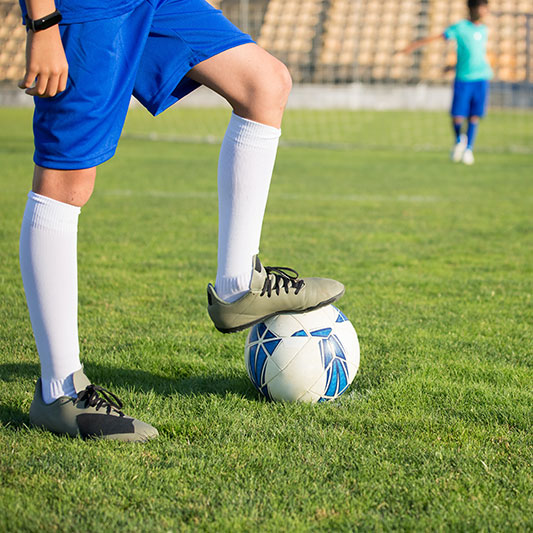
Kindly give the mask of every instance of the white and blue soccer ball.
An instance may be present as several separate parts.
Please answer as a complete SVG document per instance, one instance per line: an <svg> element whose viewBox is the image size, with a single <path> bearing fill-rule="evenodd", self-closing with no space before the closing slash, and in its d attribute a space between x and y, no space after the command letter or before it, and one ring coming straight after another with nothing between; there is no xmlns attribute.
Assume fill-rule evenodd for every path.
<svg viewBox="0 0 533 533"><path fill-rule="evenodd" d="M333 400L346 391L357 373L360 358L358 338L354 327L345 315L332 304L313 311L301 314L285 314L277 315L257 324L250 330L245 347L245 361L248 375L255 386L268 400L292 402L322 402Z"/></svg>

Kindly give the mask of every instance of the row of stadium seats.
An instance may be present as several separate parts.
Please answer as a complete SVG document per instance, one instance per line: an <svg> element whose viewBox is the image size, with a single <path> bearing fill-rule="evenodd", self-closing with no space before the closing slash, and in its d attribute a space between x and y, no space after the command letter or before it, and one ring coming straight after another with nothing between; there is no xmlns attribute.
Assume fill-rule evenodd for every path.
<svg viewBox="0 0 533 533"><path fill-rule="evenodd" d="M25 51L24 46L26 33L24 27L21 23L21 17L19 5L17 1L11 1L7 2L0 2L0 16L3 22L0 28L0 80L17 80L21 77L24 70L25 60Z"/></svg>
<svg viewBox="0 0 533 533"><path fill-rule="evenodd" d="M358 81L424 82L439 83L454 76L452 68L444 75L444 68L455 61L455 45L441 41L436 42L409 56L394 53L409 42L422 36L440 33L450 24L466 15L465 0L343 0L269 0L266 8L256 9L261 18L256 26L258 43L280 58L289 66L295 82L315 82L338 83ZM490 22L489 55L497 80L511 82L533 81L533 44L526 39L528 25L533 36L533 0L491 0L492 15ZM4 22L0 30L0 80L17 80L23 73L25 60L24 53L25 30L20 22L20 13L17 0L0 0L0 13ZM238 0L209 0L215 7L223 9L238 24L234 14L240 14ZM259 0L249 0L250 5L260 4Z"/></svg>
<svg viewBox="0 0 533 533"><path fill-rule="evenodd" d="M316 0L271 0L262 28L259 43L277 55L289 65L296 82L396 81L413 82L418 80L437 83L453 77L452 67L455 61L455 45L443 41L435 43L410 56L393 53L405 47L407 43L421 36L439 34L450 24L466 16L465 0L386 0L382 2L371 0L331 0L327 3ZM528 73L533 82L533 65L527 65L526 33L528 22L533 33L533 17L526 17L525 13L533 14L533 0L492 0L491 4L495 13L490 22L491 30L489 54L497 79L510 82L525 81ZM531 48L529 58L533 55Z"/></svg>
<svg viewBox="0 0 533 533"><path fill-rule="evenodd" d="M331 81L352 81L356 79L381 79L387 75L396 80L407 79L413 64L413 58L394 54L395 50L405 47L414 37L420 10L420 3L415 0L400 0L378 3L370 1L352 2L345 0L332 0L324 26L323 44L319 58L319 67L314 76L314 81L326 82Z"/></svg>

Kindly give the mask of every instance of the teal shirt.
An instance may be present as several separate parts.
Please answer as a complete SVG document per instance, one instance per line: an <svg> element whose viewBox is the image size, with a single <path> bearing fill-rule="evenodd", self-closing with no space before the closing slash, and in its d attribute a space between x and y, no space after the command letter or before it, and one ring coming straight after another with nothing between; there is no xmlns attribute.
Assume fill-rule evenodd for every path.
<svg viewBox="0 0 533 533"><path fill-rule="evenodd" d="M475 24L469 20L464 19L447 28L444 33L445 38L449 40L455 40L457 43L457 59L456 76L458 80L465 81L471 81L488 80L492 78L493 74L492 70L488 62L486 49L488 37L488 30L486 25L482 24Z"/></svg>

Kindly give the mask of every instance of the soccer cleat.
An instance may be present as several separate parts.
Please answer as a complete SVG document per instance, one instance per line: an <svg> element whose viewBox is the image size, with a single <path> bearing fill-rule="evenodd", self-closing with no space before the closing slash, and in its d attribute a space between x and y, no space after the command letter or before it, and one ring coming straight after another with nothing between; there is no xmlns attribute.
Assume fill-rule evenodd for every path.
<svg viewBox="0 0 533 533"><path fill-rule="evenodd" d="M459 140L455 145L452 151L451 156L452 161L457 163L461 161L465 152L467 145L467 137L465 134L461 134Z"/></svg>
<svg viewBox="0 0 533 533"><path fill-rule="evenodd" d="M33 426L43 428L58 434L66 434L74 437L78 435L85 439L92 438L126 441L145 441L158 436L158 431L151 425L127 416L122 413L122 402L112 393L91 383L85 375L82 368L73 374L73 381L78 398L62 397L47 405L42 398L41 379L37 383L33 401L30 408L30 421Z"/></svg>
<svg viewBox="0 0 533 533"><path fill-rule="evenodd" d="M277 314L286 313L301 313L325 306L340 298L344 293L344 286L338 281L320 278L298 278L298 273L292 269L285 267L263 267L258 257L254 255L253 262L253 272L249 291L239 299L230 303L223 300L218 296L213 285L209 284L207 288L208 304L208 312L216 328L223 333L235 332L246 329L259 322Z"/></svg>
<svg viewBox="0 0 533 533"><path fill-rule="evenodd" d="M467 165L473 165L475 161L474 157L473 152L471 149L467 148L464 152L463 156L462 157L462 162Z"/></svg>

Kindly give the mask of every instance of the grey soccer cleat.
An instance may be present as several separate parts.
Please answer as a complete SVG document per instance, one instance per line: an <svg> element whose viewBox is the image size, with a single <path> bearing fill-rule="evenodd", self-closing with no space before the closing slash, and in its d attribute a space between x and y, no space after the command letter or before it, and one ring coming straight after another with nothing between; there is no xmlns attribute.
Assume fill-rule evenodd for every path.
<svg viewBox="0 0 533 533"><path fill-rule="evenodd" d="M30 408L30 421L32 425L49 430L55 433L85 438L96 438L125 441L145 441L158 436L158 430L148 424L130 417L125 416L122 412L122 402L112 393L100 387L92 385L81 369L73 374L74 387L78 398L62 397L49 404L43 403L42 394L41 379L37 383L33 401Z"/></svg>
<svg viewBox="0 0 533 533"><path fill-rule="evenodd" d="M257 323L277 314L288 313L301 313L325 306L339 299L344 293L344 286L339 282L334 280L321 278L298 278L298 273L292 269L285 267L263 267L258 257L254 255L253 262L253 271L249 292L234 302L229 303L219 298L213 285L209 284L207 288L208 304L208 312L216 328L223 333L235 332L248 328Z"/></svg>

